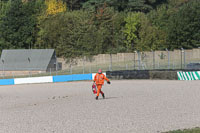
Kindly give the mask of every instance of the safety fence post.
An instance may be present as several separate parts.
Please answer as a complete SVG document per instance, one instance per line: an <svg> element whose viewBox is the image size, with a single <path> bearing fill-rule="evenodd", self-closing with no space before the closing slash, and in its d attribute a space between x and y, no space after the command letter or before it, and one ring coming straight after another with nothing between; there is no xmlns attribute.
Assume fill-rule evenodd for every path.
<svg viewBox="0 0 200 133"><path fill-rule="evenodd" d="M109 71L112 71L112 54L110 52L110 60Z"/></svg>
<svg viewBox="0 0 200 133"><path fill-rule="evenodd" d="M138 57L138 70L140 70L141 64L141 55L140 51L137 51Z"/></svg>

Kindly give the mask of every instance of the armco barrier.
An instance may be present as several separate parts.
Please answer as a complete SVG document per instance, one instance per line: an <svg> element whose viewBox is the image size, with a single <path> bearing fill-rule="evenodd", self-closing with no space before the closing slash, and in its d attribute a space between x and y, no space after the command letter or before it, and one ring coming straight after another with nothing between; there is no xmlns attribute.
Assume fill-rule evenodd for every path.
<svg viewBox="0 0 200 133"><path fill-rule="evenodd" d="M195 71L187 72L179 71L177 72L178 80L200 80L200 71Z"/></svg>
<svg viewBox="0 0 200 133"><path fill-rule="evenodd" d="M63 82L72 81L72 76L70 75L60 75L58 76L53 76L53 82Z"/></svg>
<svg viewBox="0 0 200 133"><path fill-rule="evenodd" d="M46 76L44 77L36 77L22 78L15 78L14 80L14 84L24 84L39 83L48 83L53 82L52 76Z"/></svg>
<svg viewBox="0 0 200 133"><path fill-rule="evenodd" d="M53 76L53 82L62 82L73 81L88 80L92 80L92 74L75 74L73 75L65 75Z"/></svg>
<svg viewBox="0 0 200 133"><path fill-rule="evenodd" d="M92 73L88 74L82 74L66 75L53 76L37 77L22 78L8 79L1 79L0 81L0 85L7 85L24 84L28 84L39 83L43 83L60 82L74 81L87 80L92 80L93 78Z"/></svg>
<svg viewBox="0 0 200 133"><path fill-rule="evenodd" d="M0 85L14 85L14 79L1 79L0 81Z"/></svg>

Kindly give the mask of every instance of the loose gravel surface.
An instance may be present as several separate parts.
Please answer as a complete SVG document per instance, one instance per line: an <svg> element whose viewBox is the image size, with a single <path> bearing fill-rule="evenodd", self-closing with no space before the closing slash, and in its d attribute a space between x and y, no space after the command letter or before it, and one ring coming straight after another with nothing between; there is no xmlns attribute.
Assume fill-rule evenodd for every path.
<svg viewBox="0 0 200 133"><path fill-rule="evenodd" d="M88 81L84 82L74 82L58 83L40 84L5 86L0 86L0 133L157 133L172 130L196 127L200 125L200 81L179 81L157 80L116 80L111 82L111 85L105 84L102 89L105 93L106 99L104 99L100 96L99 100L95 100L95 96L92 92L91 86L92 82Z"/></svg>

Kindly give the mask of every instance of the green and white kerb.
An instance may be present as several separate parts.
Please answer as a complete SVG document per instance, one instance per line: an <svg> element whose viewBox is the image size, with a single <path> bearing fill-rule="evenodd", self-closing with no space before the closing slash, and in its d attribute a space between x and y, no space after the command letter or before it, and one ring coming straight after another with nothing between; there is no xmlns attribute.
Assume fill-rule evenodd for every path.
<svg viewBox="0 0 200 133"><path fill-rule="evenodd" d="M178 80L200 80L200 71L186 72L179 71L177 72L178 78Z"/></svg>

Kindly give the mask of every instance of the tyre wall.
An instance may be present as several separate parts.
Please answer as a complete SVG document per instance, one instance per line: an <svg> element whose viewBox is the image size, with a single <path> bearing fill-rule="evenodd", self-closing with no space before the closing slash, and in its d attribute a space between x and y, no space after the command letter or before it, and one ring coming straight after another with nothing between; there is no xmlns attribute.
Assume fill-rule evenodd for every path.
<svg viewBox="0 0 200 133"><path fill-rule="evenodd" d="M169 80L200 80L200 70L123 70L119 71L107 71L106 74L108 78L113 79L119 79L117 80L126 79L152 79Z"/></svg>
<svg viewBox="0 0 200 133"><path fill-rule="evenodd" d="M127 70L123 71L107 71L106 74L108 78L113 79L155 79L172 80L176 80L178 79L177 72L177 71L173 70L175 71L159 70Z"/></svg>

